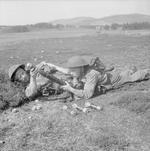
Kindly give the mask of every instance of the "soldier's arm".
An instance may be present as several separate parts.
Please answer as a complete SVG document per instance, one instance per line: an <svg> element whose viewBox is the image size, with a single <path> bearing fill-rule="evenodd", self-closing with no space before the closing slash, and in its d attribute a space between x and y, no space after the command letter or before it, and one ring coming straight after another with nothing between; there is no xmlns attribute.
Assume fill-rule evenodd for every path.
<svg viewBox="0 0 150 151"><path fill-rule="evenodd" d="M79 97L82 98L88 99L92 97L94 93L96 85L98 81L99 72L93 70L89 73L88 74L87 79L83 89L76 89L68 85L66 86L62 86L64 90L67 90L73 93L74 95Z"/></svg>
<svg viewBox="0 0 150 151"><path fill-rule="evenodd" d="M36 79L38 72L38 68L34 69L36 70L30 70L30 82L25 90L25 93L27 97L31 97L37 94L38 90Z"/></svg>
<svg viewBox="0 0 150 151"><path fill-rule="evenodd" d="M52 68L55 68L56 70L65 74L69 74L69 70L66 68L60 67L56 65L49 63L45 63L45 65L47 65Z"/></svg>
<svg viewBox="0 0 150 151"><path fill-rule="evenodd" d="M36 80L35 78L31 77L30 82L26 89L25 88L25 93L26 97L30 98L34 96L38 93L38 90Z"/></svg>

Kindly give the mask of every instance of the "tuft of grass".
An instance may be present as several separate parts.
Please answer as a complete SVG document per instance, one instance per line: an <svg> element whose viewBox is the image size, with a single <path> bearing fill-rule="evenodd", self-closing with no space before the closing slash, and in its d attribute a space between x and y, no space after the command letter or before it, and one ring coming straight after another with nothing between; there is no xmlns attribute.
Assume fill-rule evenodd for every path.
<svg viewBox="0 0 150 151"><path fill-rule="evenodd" d="M26 98L24 93L23 88L19 87L21 86L16 86L11 83L8 77L8 75L6 71L2 69L0 69L0 110L4 110L9 107L16 107L20 105L26 101Z"/></svg>

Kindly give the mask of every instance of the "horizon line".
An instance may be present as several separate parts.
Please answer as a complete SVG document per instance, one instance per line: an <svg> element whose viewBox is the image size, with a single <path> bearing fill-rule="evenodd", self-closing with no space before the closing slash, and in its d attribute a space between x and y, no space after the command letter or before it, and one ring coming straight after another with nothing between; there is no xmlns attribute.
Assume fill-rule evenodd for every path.
<svg viewBox="0 0 150 151"><path fill-rule="evenodd" d="M5 25L0 25L1 26L21 26L34 25L40 23L51 23L55 21L64 20L70 19L81 18L88 18L99 19L103 19L109 17L117 16L126 15L141 15L150 16L150 14L142 13L122 13L124 14L119 14L107 15L103 17L98 18L100 17L85 16L79 16L73 17L63 18L55 19L48 21L44 21L32 23L23 24L19 24Z"/></svg>

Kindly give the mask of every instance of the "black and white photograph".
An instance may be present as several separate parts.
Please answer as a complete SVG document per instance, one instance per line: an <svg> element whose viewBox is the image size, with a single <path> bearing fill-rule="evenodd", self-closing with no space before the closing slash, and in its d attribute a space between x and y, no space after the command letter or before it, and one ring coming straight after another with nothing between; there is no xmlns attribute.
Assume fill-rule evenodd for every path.
<svg viewBox="0 0 150 151"><path fill-rule="evenodd" d="M150 0L0 0L0 151L150 151Z"/></svg>

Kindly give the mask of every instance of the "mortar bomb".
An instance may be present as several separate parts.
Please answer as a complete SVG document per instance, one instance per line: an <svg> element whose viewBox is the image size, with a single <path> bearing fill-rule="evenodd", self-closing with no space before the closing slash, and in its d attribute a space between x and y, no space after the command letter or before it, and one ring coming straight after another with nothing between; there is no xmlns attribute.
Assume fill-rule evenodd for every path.
<svg viewBox="0 0 150 151"><path fill-rule="evenodd" d="M98 110L102 110L102 107L98 106L95 105L89 102L86 102L85 105L86 108L92 108Z"/></svg>
<svg viewBox="0 0 150 151"><path fill-rule="evenodd" d="M87 112L87 109L85 108L80 107L76 104L74 104L76 103L72 104L72 106L75 110L76 109L85 113Z"/></svg>
<svg viewBox="0 0 150 151"><path fill-rule="evenodd" d="M69 109L68 108L68 106L64 105L62 109L65 110Z"/></svg>

